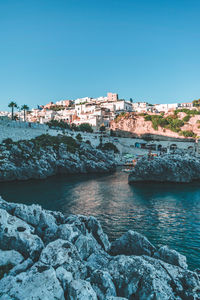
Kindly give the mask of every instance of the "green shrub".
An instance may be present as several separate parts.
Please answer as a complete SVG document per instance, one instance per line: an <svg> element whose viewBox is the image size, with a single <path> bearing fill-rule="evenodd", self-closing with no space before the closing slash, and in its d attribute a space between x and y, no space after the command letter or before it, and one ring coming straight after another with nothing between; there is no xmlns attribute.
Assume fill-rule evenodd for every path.
<svg viewBox="0 0 200 300"><path fill-rule="evenodd" d="M106 130L106 129L105 125L101 125L100 128L100 132L105 132Z"/></svg>
<svg viewBox="0 0 200 300"><path fill-rule="evenodd" d="M171 131L178 132L182 129L181 128L184 124L183 120L181 120L174 116L173 118L173 116L169 116L166 118L169 124L165 127L167 128L171 130Z"/></svg>
<svg viewBox="0 0 200 300"><path fill-rule="evenodd" d="M70 130L77 131L79 130L77 125L73 123L72 123L70 128L72 129Z"/></svg>
<svg viewBox="0 0 200 300"><path fill-rule="evenodd" d="M120 121L120 119L124 117L126 114L126 112L122 112L117 116L115 117L115 121L116 123Z"/></svg>
<svg viewBox="0 0 200 300"><path fill-rule="evenodd" d="M87 132L92 133L93 131L92 126L88 123L82 123L82 124L78 126L78 130L83 132Z"/></svg>
<svg viewBox="0 0 200 300"><path fill-rule="evenodd" d="M144 120L147 121L152 121L151 115L145 115Z"/></svg>
<svg viewBox="0 0 200 300"><path fill-rule="evenodd" d="M178 114L178 110L174 110L174 116L177 116Z"/></svg>
<svg viewBox="0 0 200 300"><path fill-rule="evenodd" d="M188 131L190 130L186 131L181 131L181 134L185 137L196 137L196 134L192 131Z"/></svg>
<svg viewBox="0 0 200 300"><path fill-rule="evenodd" d="M82 137L80 133L79 133L76 135L76 139L80 142L82 142Z"/></svg>
<svg viewBox="0 0 200 300"><path fill-rule="evenodd" d="M191 116L192 115L186 115L182 120L186 123L190 120Z"/></svg>
<svg viewBox="0 0 200 300"><path fill-rule="evenodd" d="M158 130L159 125L160 127L168 129L175 132L179 132L180 131L182 126L184 125L184 121L179 119L178 120L177 114L175 114L167 117L165 117L162 115L146 115L144 118L145 121L151 121L152 123L152 128L153 126L154 130Z"/></svg>
<svg viewBox="0 0 200 300"><path fill-rule="evenodd" d="M70 128L69 124L61 120L61 121L56 120L52 120L47 123L47 124L50 128L55 127L57 127L63 129L70 129Z"/></svg>
<svg viewBox="0 0 200 300"><path fill-rule="evenodd" d="M50 110L56 111L65 110L66 108L66 106L60 105L55 105L57 106L52 106L51 105Z"/></svg>
<svg viewBox="0 0 200 300"><path fill-rule="evenodd" d="M164 127L168 125L169 124L166 118L165 118L161 115L146 115L144 119L146 120L144 121L151 121L152 123L152 127L153 125L154 130L158 130L158 128L159 126Z"/></svg>
<svg viewBox="0 0 200 300"><path fill-rule="evenodd" d="M191 103L193 103L193 106L198 107L200 106L200 99L196 100L195 100Z"/></svg>
<svg viewBox="0 0 200 300"><path fill-rule="evenodd" d="M7 145L12 144L14 143L12 139L10 138L6 138L8 139L5 139L1 142L4 143Z"/></svg>
<svg viewBox="0 0 200 300"><path fill-rule="evenodd" d="M43 134L31 140L34 143L35 147L34 147L36 151L40 149L40 148L44 148L48 146L52 146L57 151L61 143L66 144L67 146L67 150L70 152L75 153L79 146L76 141L76 140L71 137L59 135L60 136L52 136L47 134Z"/></svg>
<svg viewBox="0 0 200 300"><path fill-rule="evenodd" d="M114 151L115 153L119 153L119 152L118 148L112 143L108 142L107 143L99 145L97 148L106 151L104 150L110 151Z"/></svg>
<svg viewBox="0 0 200 300"><path fill-rule="evenodd" d="M188 115L199 115L200 113L200 111L196 110L197 109L192 109L192 110L185 108L181 108L183 109L178 109L176 110L178 114L178 112L183 112L187 114Z"/></svg>

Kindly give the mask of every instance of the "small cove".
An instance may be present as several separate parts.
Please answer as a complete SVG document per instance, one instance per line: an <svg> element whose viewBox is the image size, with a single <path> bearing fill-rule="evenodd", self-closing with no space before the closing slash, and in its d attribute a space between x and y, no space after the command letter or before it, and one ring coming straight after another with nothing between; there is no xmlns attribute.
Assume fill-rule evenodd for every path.
<svg viewBox="0 0 200 300"><path fill-rule="evenodd" d="M200 182L186 184L154 183L139 183L132 185L128 185L128 175L118 170L116 173L104 175L74 175L69 177L61 176L57 176L42 180L30 180L28 181L0 183L0 194L2 198L8 201L28 204L37 203L46 209L63 211L62 212L68 214L79 214L92 215L98 218L102 225L104 230L112 240L120 236L129 229L135 230L145 235L155 246L167 245L172 248L187 256L188 261L190 268L200 268Z"/></svg>

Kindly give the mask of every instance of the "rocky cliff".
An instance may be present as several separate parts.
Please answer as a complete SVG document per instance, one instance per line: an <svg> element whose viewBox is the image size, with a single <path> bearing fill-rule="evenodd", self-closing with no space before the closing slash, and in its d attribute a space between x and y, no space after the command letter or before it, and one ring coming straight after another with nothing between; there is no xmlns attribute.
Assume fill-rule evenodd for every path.
<svg viewBox="0 0 200 300"><path fill-rule="evenodd" d="M147 156L140 159L137 163L133 170L129 176L129 183L144 181L169 182L186 183L191 182L195 180L200 180L200 158L195 157L188 154L184 155L174 154L167 154L160 156L149 159Z"/></svg>
<svg viewBox="0 0 200 300"><path fill-rule="evenodd" d="M166 127L159 126L155 130L151 121L145 121L145 115L138 114L134 113L127 113L119 116L112 122L110 127L112 130L117 131L118 135L128 137L130 136L135 137L144 137L147 135L154 135L166 137L177 138L184 138L184 136L177 132L173 131ZM190 117L190 119L186 122L184 124L181 128L182 131L190 131L200 137L200 115L195 115ZM183 120L186 115L185 113L179 113L178 116L179 120ZM170 113L165 115L165 118L174 114Z"/></svg>
<svg viewBox="0 0 200 300"><path fill-rule="evenodd" d="M186 259L183 255L165 246L157 248L149 242L147 238L134 231L129 231L120 238L110 244L108 237L104 233L99 222L93 217L78 216L72 215L68 217L59 212L47 211L36 205L28 206L20 204L8 203L0 198L0 300L56 300L62 300L66 299L73 300L107 300L138 299L144 300L151 299L178 299L200 299L200 275L198 270L194 271L188 270Z"/></svg>
<svg viewBox="0 0 200 300"><path fill-rule="evenodd" d="M70 137L64 136L57 136L55 137L46 135L42 135L34 139L15 142L9 139L5 140L0 146L0 181L25 180L35 178L45 178L57 174L67 174L101 172L109 172L115 170L115 163L112 155L97 149L86 143L82 143Z"/></svg>

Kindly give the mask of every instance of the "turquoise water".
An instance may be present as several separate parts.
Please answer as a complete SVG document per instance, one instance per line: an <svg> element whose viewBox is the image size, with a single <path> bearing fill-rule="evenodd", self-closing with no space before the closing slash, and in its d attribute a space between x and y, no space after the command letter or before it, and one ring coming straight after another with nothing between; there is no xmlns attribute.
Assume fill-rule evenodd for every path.
<svg viewBox="0 0 200 300"><path fill-rule="evenodd" d="M19 202L27 204L38 203L44 208L54 210L58 210L68 214L82 214L95 216L100 220L103 227L111 240L115 239L128 230L133 229L143 234L154 244L158 246L165 244L187 256L189 265L192 269L196 268L200 268L200 183L184 184L155 184L151 183L128 185L128 177L126 173L121 172L117 172L109 175L82 175L67 177L54 177L44 180L32 180L24 182L0 183L0 195L7 201Z"/></svg>

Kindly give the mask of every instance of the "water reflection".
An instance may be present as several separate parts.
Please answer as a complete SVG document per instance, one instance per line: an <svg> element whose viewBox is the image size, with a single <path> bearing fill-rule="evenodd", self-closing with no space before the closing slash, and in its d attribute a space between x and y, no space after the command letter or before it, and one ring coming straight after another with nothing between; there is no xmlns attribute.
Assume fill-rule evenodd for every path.
<svg viewBox="0 0 200 300"><path fill-rule="evenodd" d="M130 185L127 184L127 174L118 172L112 175L90 176L83 175L67 177L53 177L46 180L39 181L35 180L25 182L3 183L0 184L0 195L5 199L9 201L21 202L26 204L37 203L41 205L46 209L59 210L68 214L72 213L77 214L94 215L100 220L105 230L109 235L110 239L118 237L129 229L133 229L146 235L154 244L159 245L166 244L188 256L191 267L200 267L199 249L200 247L200 183L173 185L175 184L156 184L150 183Z"/></svg>

